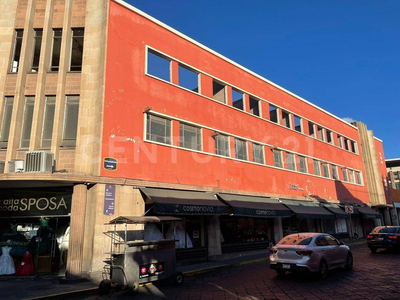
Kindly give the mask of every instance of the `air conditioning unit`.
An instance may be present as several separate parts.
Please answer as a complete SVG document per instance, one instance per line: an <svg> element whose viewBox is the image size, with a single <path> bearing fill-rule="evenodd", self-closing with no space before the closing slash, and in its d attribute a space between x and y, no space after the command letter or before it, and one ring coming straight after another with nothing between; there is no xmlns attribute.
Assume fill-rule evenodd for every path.
<svg viewBox="0 0 400 300"><path fill-rule="evenodd" d="M0 173L4 173L5 166L5 162L4 161L0 161Z"/></svg>
<svg viewBox="0 0 400 300"><path fill-rule="evenodd" d="M8 162L8 173L22 173L24 170L24 161L22 160L13 160Z"/></svg>
<svg viewBox="0 0 400 300"><path fill-rule="evenodd" d="M40 173L51 173L53 172L54 160L54 154L50 152L42 151L34 151L32 152L26 152L25 155L24 172L29 173L37 172Z"/></svg>

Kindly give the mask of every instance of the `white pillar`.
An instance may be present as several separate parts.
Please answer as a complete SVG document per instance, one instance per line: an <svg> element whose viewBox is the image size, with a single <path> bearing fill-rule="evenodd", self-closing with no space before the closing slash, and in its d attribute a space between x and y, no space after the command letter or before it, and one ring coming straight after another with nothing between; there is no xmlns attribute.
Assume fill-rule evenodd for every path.
<svg viewBox="0 0 400 300"><path fill-rule="evenodd" d="M283 237L282 219L282 218L278 217L280 218L275 218L273 219L274 223L273 222L274 228L274 236L275 244L279 242Z"/></svg>
<svg viewBox="0 0 400 300"><path fill-rule="evenodd" d="M208 226L208 252L209 260L216 260L218 256L222 254L221 241L220 221L218 216L211 216Z"/></svg>

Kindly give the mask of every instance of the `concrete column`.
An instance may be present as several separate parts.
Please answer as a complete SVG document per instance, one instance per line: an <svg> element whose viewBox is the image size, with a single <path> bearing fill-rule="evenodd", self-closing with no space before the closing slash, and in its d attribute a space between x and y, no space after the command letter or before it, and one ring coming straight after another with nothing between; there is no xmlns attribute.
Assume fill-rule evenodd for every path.
<svg viewBox="0 0 400 300"><path fill-rule="evenodd" d="M82 272L83 252L84 241L85 223L87 192L87 186L83 184L79 184L74 186L73 192L71 213L70 230L70 237L69 244L68 257L66 271L66 277L69 278L76 277L80 277Z"/></svg>
<svg viewBox="0 0 400 300"><path fill-rule="evenodd" d="M216 260L217 256L222 254L221 241L220 221L218 216L211 216L209 220L208 229L208 251L209 259L212 260Z"/></svg>
<svg viewBox="0 0 400 300"><path fill-rule="evenodd" d="M393 225L392 224L391 220L391 216L388 208L383 208L382 211L383 211L383 215L384 225L389 226Z"/></svg>
<svg viewBox="0 0 400 300"><path fill-rule="evenodd" d="M394 206L394 208L389 208L390 212L392 223L394 226L398 226L399 224L398 216L397 211L397 210Z"/></svg>
<svg viewBox="0 0 400 300"><path fill-rule="evenodd" d="M282 219L282 218L278 217L280 218L275 218L273 219L274 233L274 238L275 244L279 242L283 237Z"/></svg>

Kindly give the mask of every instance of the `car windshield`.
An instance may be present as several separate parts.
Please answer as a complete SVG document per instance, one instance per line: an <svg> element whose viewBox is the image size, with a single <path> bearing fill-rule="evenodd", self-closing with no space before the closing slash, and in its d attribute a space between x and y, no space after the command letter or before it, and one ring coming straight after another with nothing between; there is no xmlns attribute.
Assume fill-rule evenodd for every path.
<svg viewBox="0 0 400 300"><path fill-rule="evenodd" d="M313 238L308 235L301 235L294 234L296 235L290 235L283 238L278 244L279 245L309 245L312 239Z"/></svg>
<svg viewBox="0 0 400 300"><path fill-rule="evenodd" d="M397 233L398 229L397 227L389 227L387 228L383 228L379 230L379 233Z"/></svg>

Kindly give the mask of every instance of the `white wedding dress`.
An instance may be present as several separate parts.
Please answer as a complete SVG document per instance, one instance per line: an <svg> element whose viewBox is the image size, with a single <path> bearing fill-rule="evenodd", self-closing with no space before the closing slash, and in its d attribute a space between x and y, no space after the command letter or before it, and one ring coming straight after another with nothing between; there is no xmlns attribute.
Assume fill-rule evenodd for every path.
<svg viewBox="0 0 400 300"><path fill-rule="evenodd" d="M0 257L0 275L10 275L15 273L16 272L14 262L12 258L9 253L10 253L11 247L2 247L2 254Z"/></svg>

